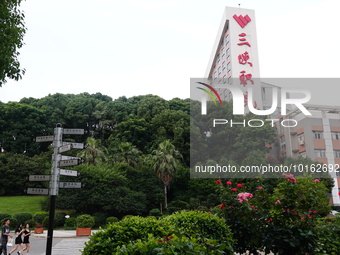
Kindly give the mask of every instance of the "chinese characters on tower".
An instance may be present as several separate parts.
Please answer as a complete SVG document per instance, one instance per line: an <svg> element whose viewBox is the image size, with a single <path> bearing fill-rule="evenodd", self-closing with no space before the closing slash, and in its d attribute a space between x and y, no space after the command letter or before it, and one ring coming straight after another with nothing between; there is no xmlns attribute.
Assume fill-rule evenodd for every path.
<svg viewBox="0 0 340 255"><path fill-rule="evenodd" d="M243 66L249 66L252 70L253 64L251 61L251 57L248 51L249 48L251 48L251 44L247 39L249 38L246 33L243 32L238 35L239 40L237 44L240 49L241 54L238 55L238 63ZM250 72L247 73L242 66L239 76L239 81L241 86L245 87L249 85L253 85L255 83L252 79L252 73ZM238 23L242 30L243 30L250 21L251 23L251 18L247 15L243 16L241 15L237 16L236 13L233 17L236 22ZM244 106L247 106L248 102L248 91L244 92ZM255 100L253 103L254 108L256 108L257 104Z"/></svg>

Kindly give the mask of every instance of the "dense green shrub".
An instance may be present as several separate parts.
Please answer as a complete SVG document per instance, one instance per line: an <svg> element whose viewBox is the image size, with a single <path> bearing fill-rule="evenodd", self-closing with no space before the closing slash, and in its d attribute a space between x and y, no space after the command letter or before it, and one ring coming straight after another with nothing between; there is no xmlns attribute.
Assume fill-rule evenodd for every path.
<svg viewBox="0 0 340 255"><path fill-rule="evenodd" d="M32 214L28 213L18 213L13 216L13 217L17 219L18 222L23 224L28 220L32 219Z"/></svg>
<svg viewBox="0 0 340 255"><path fill-rule="evenodd" d="M7 219L11 218L11 215L6 213L0 213L0 216L1 224L3 224L3 222L6 218Z"/></svg>
<svg viewBox="0 0 340 255"><path fill-rule="evenodd" d="M44 219L49 215L47 212L37 212L33 217L33 218L36 222L36 224L43 224Z"/></svg>
<svg viewBox="0 0 340 255"><path fill-rule="evenodd" d="M10 229L15 230L17 226L18 222L19 223L16 218L9 218L10 222L10 226L9 224Z"/></svg>
<svg viewBox="0 0 340 255"><path fill-rule="evenodd" d="M79 215L76 219L77 227L82 228L92 228L95 224L95 220L93 216L86 214L82 214L84 215Z"/></svg>
<svg viewBox="0 0 340 255"><path fill-rule="evenodd" d="M227 226L224 220L217 216L206 212L196 211L180 211L182 212L177 212L163 219L169 224L167 225L172 226L172 232L177 233L175 232L191 237L208 239L221 240L222 242L226 242L232 246L233 244L232 234L230 230Z"/></svg>
<svg viewBox="0 0 340 255"><path fill-rule="evenodd" d="M220 180L215 180L221 195L221 203L219 207L232 231L237 243L235 250L241 254L248 251L251 253L256 254L258 250L263 250L267 253L282 254L312 254L316 248L317 244L317 238L316 219L329 213L330 209L329 202L327 195L327 189L321 180L310 178L296 178L291 174L284 174L286 180L282 179L271 192L266 186L266 182L259 179L255 187L251 188L249 184L239 183L232 181L223 182Z"/></svg>
<svg viewBox="0 0 340 255"><path fill-rule="evenodd" d="M56 227L60 227L64 226L65 223L65 219L66 213L58 212L56 214L55 212L54 226Z"/></svg>
<svg viewBox="0 0 340 255"><path fill-rule="evenodd" d="M106 224L109 224L114 223L119 221L117 217L111 216L106 219Z"/></svg>
<svg viewBox="0 0 340 255"><path fill-rule="evenodd" d="M32 219L28 220L27 221L22 224L24 224L23 226L24 228L26 224L29 224L30 228L35 226L36 225L36 221Z"/></svg>
<svg viewBox="0 0 340 255"><path fill-rule="evenodd" d="M93 214L94 220L95 218L95 223L94 227L99 228L97 227L104 226L106 224L106 220L107 216L105 213L99 212L97 212Z"/></svg>
<svg viewBox="0 0 340 255"><path fill-rule="evenodd" d="M335 255L340 254L340 218L339 216L335 217L335 218L327 220L321 220L318 222L317 229L318 238L317 241L317 246L315 250L315 254L318 255L326 254L329 255Z"/></svg>
<svg viewBox="0 0 340 255"><path fill-rule="evenodd" d="M137 216L125 218L119 222L113 223L108 226L107 230L95 233L91 238L84 249L83 255L96 254L143 254L147 255L152 254L168 254L172 250L178 252L175 254L218 254L217 251L221 254L233 254L233 249L232 247L234 243L231 232L225 224L224 220L215 215L204 212L196 212L198 211L188 212L183 211L166 217L158 219L155 217L142 218Z"/></svg>
<svg viewBox="0 0 340 255"><path fill-rule="evenodd" d="M160 210L156 208L151 210L150 209L149 216L156 216L157 217L162 215Z"/></svg>
<svg viewBox="0 0 340 255"><path fill-rule="evenodd" d="M137 255L144 254L146 255L173 254L229 254L225 252L226 244L220 244L215 241L211 240L207 240L205 244L215 247L211 250L207 250L207 248L199 242L199 240L191 237L171 235L172 236L165 236L161 238L157 238L150 234L146 240L136 240L135 242L131 242L118 248L115 254L118 255Z"/></svg>
<svg viewBox="0 0 340 255"><path fill-rule="evenodd" d="M45 228L49 228L49 216L46 216L43 221L42 224Z"/></svg>
<svg viewBox="0 0 340 255"><path fill-rule="evenodd" d="M76 219L75 217L69 217L71 218L67 218L65 221L64 227L68 229L75 229L77 224Z"/></svg>

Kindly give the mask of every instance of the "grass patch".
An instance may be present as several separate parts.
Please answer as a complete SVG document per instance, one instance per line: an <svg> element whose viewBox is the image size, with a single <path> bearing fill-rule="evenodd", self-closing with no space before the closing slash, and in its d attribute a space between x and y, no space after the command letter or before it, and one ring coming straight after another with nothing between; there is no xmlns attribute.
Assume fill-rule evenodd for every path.
<svg viewBox="0 0 340 255"><path fill-rule="evenodd" d="M41 208L41 203L49 197L45 196L9 196L7 197L0 197L0 213L6 213L11 215L12 216L17 213L30 213L33 215L38 212L42 211Z"/></svg>

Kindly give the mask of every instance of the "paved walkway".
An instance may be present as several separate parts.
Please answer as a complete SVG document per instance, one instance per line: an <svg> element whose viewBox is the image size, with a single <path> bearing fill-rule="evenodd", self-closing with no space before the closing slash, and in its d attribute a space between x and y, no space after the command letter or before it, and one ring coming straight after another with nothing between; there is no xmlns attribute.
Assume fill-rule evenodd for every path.
<svg viewBox="0 0 340 255"><path fill-rule="evenodd" d="M82 250L85 246L85 242L87 242L89 238L88 236L83 236L77 237L76 235L76 231L74 230L54 230L53 233L53 241L52 254L55 255L81 255ZM40 239L47 239L47 235L48 231L46 230L41 234L34 234L33 232L31 237L39 240ZM35 253L32 255L46 255L45 251L42 253ZM92 233L99 231L97 230L93 230ZM45 246L45 241L43 246L44 248ZM32 242L34 241L31 238Z"/></svg>
<svg viewBox="0 0 340 255"><path fill-rule="evenodd" d="M52 247L52 254L55 255L81 255L85 245L85 242L88 241L88 238L66 238L68 239L63 239ZM39 255L45 255L46 253L44 252Z"/></svg>

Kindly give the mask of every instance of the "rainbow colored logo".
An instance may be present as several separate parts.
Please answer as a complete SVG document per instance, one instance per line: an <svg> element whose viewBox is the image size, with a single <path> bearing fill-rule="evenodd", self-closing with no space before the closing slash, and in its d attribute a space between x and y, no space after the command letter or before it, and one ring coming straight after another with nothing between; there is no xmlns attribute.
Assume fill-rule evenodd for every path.
<svg viewBox="0 0 340 255"><path fill-rule="evenodd" d="M210 89L210 91L204 88L198 87L197 88L204 91L205 92L210 96L215 105L217 105L217 102L216 97L218 100L220 105L222 105L222 101L219 95L215 89L211 86L202 82L197 82L197 83L202 85ZM215 94L216 98L214 97L213 93Z"/></svg>

